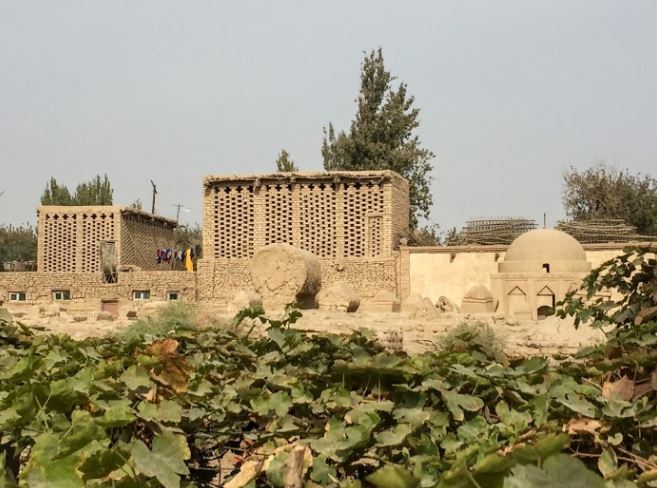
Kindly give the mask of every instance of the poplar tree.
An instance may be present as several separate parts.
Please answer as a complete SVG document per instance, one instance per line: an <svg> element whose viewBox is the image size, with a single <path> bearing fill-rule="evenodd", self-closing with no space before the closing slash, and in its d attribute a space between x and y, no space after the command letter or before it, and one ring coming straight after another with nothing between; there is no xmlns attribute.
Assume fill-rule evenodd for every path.
<svg viewBox="0 0 657 488"><path fill-rule="evenodd" d="M55 178L51 177L41 197L41 205L59 205L63 206L84 205L112 205L113 201L113 190L107 175L101 177L98 175L89 181L78 184L75 193L72 195L66 186L58 184Z"/></svg>
<svg viewBox="0 0 657 488"><path fill-rule="evenodd" d="M284 149L282 149L276 160L277 172L294 172L298 171L298 169L294 162L291 158L288 152Z"/></svg>
<svg viewBox="0 0 657 488"><path fill-rule="evenodd" d="M348 131L336 132L332 123L325 127L322 148L324 167L327 171L346 170L350 171L367 170L393 170L409 180L410 186L410 222L412 228L416 228L420 218L428 218L432 200L430 185L432 167L431 162L435 155L432 151L422 147L419 138L414 132L419 125L419 109L413 107L415 97L408 95L406 83L395 84L396 79L386 70L381 47L365 55L361 66L360 87L357 102L357 113Z"/></svg>

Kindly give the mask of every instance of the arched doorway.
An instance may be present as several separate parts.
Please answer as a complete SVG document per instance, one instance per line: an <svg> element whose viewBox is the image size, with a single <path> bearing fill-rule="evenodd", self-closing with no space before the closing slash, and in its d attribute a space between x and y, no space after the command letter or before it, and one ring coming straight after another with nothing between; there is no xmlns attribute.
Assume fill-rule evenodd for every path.
<svg viewBox="0 0 657 488"><path fill-rule="evenodd" d="M546 285L539 291L536 298L537 314L537 319L541 320L545 318L550 315L555 305L556 300L554 292Z"/></svg>
<svg viewBox="0 0 657 488"><path fill-rule="evenodd" d="M507 293L507 302L508 312L513 315L524 314L528 306L525 292L517 286Z"/></svg>

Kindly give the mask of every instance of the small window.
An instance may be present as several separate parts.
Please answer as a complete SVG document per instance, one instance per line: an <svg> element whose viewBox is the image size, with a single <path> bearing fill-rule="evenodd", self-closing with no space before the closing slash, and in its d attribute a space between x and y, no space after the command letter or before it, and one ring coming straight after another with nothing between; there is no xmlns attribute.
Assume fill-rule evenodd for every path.
<svg viewBox="0 0 657 488"><path fill-rule="evenodd" d="M70 300L71 298L70 294L70 290L53 290L53 300L57 301Z"/></svg>
<svg viewBox="0 0 657 488"><path fill-rule="evenodd" d="M550 264L548 263L544 263L542 266L543 270L547 273L550 273Z"/></svg>
<svg viewBox="0 0 657 488"><path fill-rule="evenodd" d="M134 290L132 296L133 296L133 300L149 300L150 298L150 290Z"/></svg>
<svg viewBox="0 0 657 488"><path fill-rule="evenodd" d="M26 301L26 292L10 292L9 295L9 301L14 302L21 302Z"/></svg>
<svg viewBox="0 0 657 488"><path fill-rule="evenodd" d="M180 296L178 291L171 291L167 292L167 300L172 301L174 301L179 300Z"/></svg>

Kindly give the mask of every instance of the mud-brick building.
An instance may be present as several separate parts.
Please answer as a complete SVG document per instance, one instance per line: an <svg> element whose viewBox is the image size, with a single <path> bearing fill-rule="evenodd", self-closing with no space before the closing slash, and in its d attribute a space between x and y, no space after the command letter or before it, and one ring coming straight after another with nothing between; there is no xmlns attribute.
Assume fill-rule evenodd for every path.
<svg viewBox="0 0 657 488"><path fill-rule="evenodd" d="M159 270L155 258L157 249L172 248L174 243L174 230L177 225L175 221L128 207L114 206L40 206L38 210L38 246L37 269L40 272L95 273L103 271L105 266L117 268L128 265L137 267L143 270Z"/></svg>
<svg viewBox="0 0 657 488"><path fill-rule="evenodd" d="M407 181L392 171L361 172L281 173L235 176L209 176L204 179L203 228L204 257L198 264L199 299L227 302L236 290L250 288L249 260L258 248L275 243L286 243L311 252L321 258L323 283L342 281L351 283L365 301L385 290L397 296L398 250L399 238L407 232L409 221L409 189Z"/></svg>

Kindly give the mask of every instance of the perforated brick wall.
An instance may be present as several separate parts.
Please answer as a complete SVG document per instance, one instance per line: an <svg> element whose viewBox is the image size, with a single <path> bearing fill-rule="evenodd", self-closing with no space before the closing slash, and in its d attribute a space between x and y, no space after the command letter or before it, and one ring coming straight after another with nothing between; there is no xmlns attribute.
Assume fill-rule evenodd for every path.
<svg viewBox="0 0 657 488"><path fill-rule="evenodd" d="M338 248L337 239L337 214L338 200L335 195L336 189L336 183L319 183L305 182L300 185L300 233L299 246L318 256L336 257Z"/></svg>
<svg viewBox="0 0 657 488"><path fill-rule="evenodd" d="M118 216L116 209L111 208L87 211L78 213L81 230L79 265L76 271L92 273L100 271L100 264L99 253L100 243L105 240L115 240L117 236L116 228L117 224Z"/></svg>
<svg viewBox="0 0 657 488"><path fill-rule="evenodd" d="M143 270L160 270L167 267L167 264L157 264L155 260L155 253L157 249L174 248L174 227L170 224L165 225L162 221L154 220L147 216L140 214L123 213L121 219L121 264L126 264L138 266Z"/></svg>
<svg viewBox="0 0 657 488"><path fill-rule="evenodd" d="M135 265L147 269L155 269L155 253L157 248L173 247L173 231L176 222L118 206L41 206L38 210L38 246L37 269L42 272L87 273L100 273L100 244L104 241L116 241L117 265Z"/></svg>
<svg viewBox="0 0 657 488"><path fill-rule="evenodd" d="M41 212L39 216L38 241L38 269L43 271L58 272L71 272L76 271L77 257L77 229L78 225L76 213L56 212Z"/></svg>
<svg viewBox="0 0 657 488"><path fill-rule="evenodd" d="M204 221L204 233L206 229L210 232L204 236L204 249L211 249L216 257L229 256L235 258L247 257L252 255L254 247L254 193L252 185L242 184L231 185L225 184L220 184L212 187L210 191L206 191L205 202L206 209Z"/></svg>
<svg viewBox="0 0 657 488"><path fill-rule="evenodd" d="M377 258L389 256L397 247L399 237L408 226L408 182L392 171L365 172L281 173L235 177L208 176L204 181L204 248L207 256L219 259L241 259L251 257L259 247L274 243L287 243L309 251L323 258Z"/></svg>

